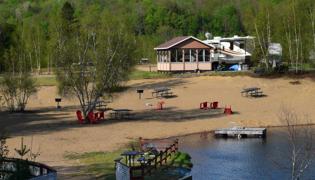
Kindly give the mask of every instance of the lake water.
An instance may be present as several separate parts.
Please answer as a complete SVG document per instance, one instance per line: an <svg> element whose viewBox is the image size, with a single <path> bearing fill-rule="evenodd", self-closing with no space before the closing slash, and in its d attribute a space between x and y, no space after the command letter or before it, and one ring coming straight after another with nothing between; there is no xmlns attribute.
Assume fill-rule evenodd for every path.
<svg viewBox="0 0 315 180"><path fill-rule="evenodd" d="M179 138L180 142L179 146L181 151L189 153L192 157L192 161L194 166L192 170L193 179L198 180L212 180L266 180L276 179L274 180L290 179L290 172L287 168L290 164L290 152L286 133L283 129L275 128L270 128L267 132L267 137L265 140L252 138L242 139L224 139L214 138L212 133L210 133L205 137L199 134L190 135ZM302 179L315 179L315 159L309 168L305 173Z"/></svg>

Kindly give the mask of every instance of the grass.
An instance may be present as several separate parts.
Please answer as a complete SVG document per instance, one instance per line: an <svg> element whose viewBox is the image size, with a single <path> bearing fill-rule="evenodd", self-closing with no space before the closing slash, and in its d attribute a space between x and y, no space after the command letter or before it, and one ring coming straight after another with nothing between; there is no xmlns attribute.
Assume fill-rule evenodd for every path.
<svg viewBox="0 0 315 180"><path fill-rule="evenodd" d="M122 151L115 151L113 152L92 152L81 154L73 153L69 154L69 153L65 155L65 158L73 160L76 160L81 163L79 164L84 166L85 167L81 169L79 174L75 174L75 176L78 175L91 175L97 177L95 178L104 179L109 179L107 180L115 179L115 173L114 160L119 157Z"/></svg>
<svg viewBox="0 0 315 180"><path fill-rule="evenodd" d="M74 160L79 163L81 167L78 174L73 174L73 176L90 175L98 179L115 180L115 169L114 164L115 166L114 160L120 157L120 154L126 149L121 149L116 151L110 152L92 152L80 154L74 153L69 153L65 155L66 159ZM172 162L176 164L186 163L186 154L178 153L174 155L173 154L172 159L168 161L168 166L163 166L152 172L151 176L146 176L145 180L146 179L155 180L161 179L165 179L174 180L180 177L177 175L171 175L165 170L166 168L170 169L170 163ZM190 160L189 161L190 164Z"/></svg>
<svg viewBox="0 0 315 180"><path fill-rule="evenodd" d="M149 79L166 78L172 76L168 73L151 72L145 71L136 70L132 72L131 73L129 77L131 80L140 79Z"/></svg>
<svg viewBox="0 0 315 180"><path fill-rule="evenodd" d="M129 77L131 80L140 79L148 79L165 78L170 77L170 75L168 74L164 74L156 72L149 72L136 70L132 72L131 73ZM34 76L35 81L37 86L55 86L57 85L57 81L55 76L53 75L49 76ZM1 76L0 79L2 78Z"/></svg>
<svg viewBox="0 0 315 180"><path fill-rule="evenodd" d="M57 85L57 81L55 76L35 76L34 79L35 79L36 85L41 86L55 86Z"/></svg>

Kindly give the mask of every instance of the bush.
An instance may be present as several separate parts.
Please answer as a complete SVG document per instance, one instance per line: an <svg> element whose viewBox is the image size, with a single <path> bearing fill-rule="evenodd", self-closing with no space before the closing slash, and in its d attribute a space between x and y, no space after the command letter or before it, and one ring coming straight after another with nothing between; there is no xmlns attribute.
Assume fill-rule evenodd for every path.
<svg viewBox="0 0 315 180"><path fill-rule="evenodd" d="M287 73L289 70L289 66L285 64L282 64L278 66L274 69L275 72L283 74L281 73Z"/></svg>
<svg viewBox="0 0 315 180"><path fill-rule="evenodd" d="M35 82L31 77L29 73L22 73L18 75L14 75L11 73L7 73L3 78L3 79L0 84L0 91L4 98L5 103L10 111L24 111L29 98L32 94L36 93L36 89Z"/></svg>

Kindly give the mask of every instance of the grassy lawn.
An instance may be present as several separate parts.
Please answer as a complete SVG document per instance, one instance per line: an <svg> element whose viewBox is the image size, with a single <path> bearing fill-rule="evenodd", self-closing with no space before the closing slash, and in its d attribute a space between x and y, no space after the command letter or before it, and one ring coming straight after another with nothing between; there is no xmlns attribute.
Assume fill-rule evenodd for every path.
<svg viewBox="0 0 315 180"><path fill-rule="evenodd" d="M113 152L93 152L81 154L68 154L64 156L68 159L75 160L76 160L84 167L81 169L79 174L74 174L74 176L85 175L91 175L101 179L115 180L115 169L114 164L115 166L114 160L119 157L122 151L115 151Z"/></svg>
<svg viewBox="0 0 315 180"><path fill-rule="evenodd" d="M57 81L55 76L35 76L34 79L36 80L36 84L39 86L53 86L57 85Z"/></svg>
<svg viewBox="0 0 315 180"><path fill-rule="evenodd" d="M65 158L68 159L74 160L79 163L82 168L80 168L80 172L77 174L73 174L73 176L90 175L98 179L115 180L115 169L114 164L115 166L114 160L120 157L120 155L125 149L121 149L113 152L92 152L81 154L72 153L65 155ZM174 180L180 177L177 175L171 175L164 169L168 168L169 169L173 166L170 166L170 161L177 165L187 161L182 157L186 158L186 154L179 153L177 157L175 154L169 159L168 164L158 168L158 169L152 172L151 176L146 176L145 179L156 180L161 179L165 179ZM124 159L121 161L124 162Z"/></svg>
<svg viewBox="0 0 315 180"><path fill-rule="evenodd" d="M130 80L149 79L169 78L170 77L188 77L199 76L199 75L194 73L178 74L162 73L156 72L152 72L137 70L131 72L129 78ZM36 80L36 85L41 86L55 86L57 85L57 81L55 76L53 75L49 75L51 76L34 76L35 82ZM248 72L233 72L223 71L221 72L205 72L200 74L200 76L236 76L249 75L252 73ZM1 75L0 77L0 81L2 79Z"/></svg>
<svg viewBox="0 0 315 180"><path fill-rule="evenodd" d="M132 72L131 73L129 77L131 80L140 79L149 79L162 78L166 78L171 76L168 74L164 74L156 72L149 72L136 70ZM57 85L57 81L55 76L53 75L51 76L35 76L34 79L36 80L36 84L39 86L53 86Z"/></svg>
<svg viewBox="0 0 315 180"><path fill-rule="evenodd" d="M146 71L134 70L136 71L131 72L130 76L128 77L132 80L139 79L149 79L166 78L171 76L171 75L167 73L150 72Z"/></svg>

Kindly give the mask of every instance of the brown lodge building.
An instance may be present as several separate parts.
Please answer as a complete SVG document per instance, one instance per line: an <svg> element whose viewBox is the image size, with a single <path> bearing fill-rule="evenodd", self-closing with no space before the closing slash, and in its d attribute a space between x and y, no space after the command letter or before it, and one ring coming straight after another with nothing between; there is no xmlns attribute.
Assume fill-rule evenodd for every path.
<svg viewBox="0 0 315 180"><path fill-rule="evenodd" d="M226 38L216 37L212 40L208 40L202 41L192 36L179 36L181 37L176 37L160 45L155 48L157 56L157 71L176 71L180 72L185 71L207 71L216 70L219 64L235 65L236 64L240 66L239 71L249 63L251 54L245 51L246 41L249 37L241 37L235 36L231 38Z"/></svg>

